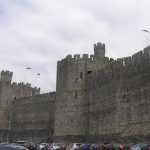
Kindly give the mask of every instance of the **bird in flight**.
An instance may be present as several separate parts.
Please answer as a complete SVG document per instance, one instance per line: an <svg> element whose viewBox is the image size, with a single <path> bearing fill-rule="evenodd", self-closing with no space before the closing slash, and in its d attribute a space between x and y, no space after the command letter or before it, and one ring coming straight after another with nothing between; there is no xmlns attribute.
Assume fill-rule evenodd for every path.
<svg viewBox="0 0 150 150"><path fill-rule="evenodd" d="M40 76L40 73L37 73L38 76Z"/></svg>
<svg viewBox="0 0 150 150"><path fill-rule="evenodd" d="M149 33L149 30L143 29L141 31Z"/></svg>
<svg viewBox="0 0 150 150"><path fill-rule="evenodd" d="M25 69L29 69L28 70L33 68L29 67L26 67Z"/></svg>

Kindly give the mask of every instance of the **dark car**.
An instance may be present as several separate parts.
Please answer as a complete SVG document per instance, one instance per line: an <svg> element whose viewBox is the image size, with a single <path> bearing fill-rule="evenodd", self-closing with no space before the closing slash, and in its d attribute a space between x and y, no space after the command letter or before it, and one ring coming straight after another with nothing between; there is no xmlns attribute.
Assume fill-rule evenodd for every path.
<svg viewBox="0 0 150 150"><path fill-rule="evenodd" d="M20 146L12 144L0 144L0 150L28 150L28 149L22 146Z"/></svg>

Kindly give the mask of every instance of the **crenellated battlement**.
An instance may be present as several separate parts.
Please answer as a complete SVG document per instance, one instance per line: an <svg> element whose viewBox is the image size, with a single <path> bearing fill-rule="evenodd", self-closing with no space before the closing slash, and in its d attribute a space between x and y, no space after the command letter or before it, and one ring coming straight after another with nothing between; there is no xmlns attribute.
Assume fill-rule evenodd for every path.
<svg viewBox="0 0 150 150"><path fill-rule="evenodd" d="M103 43L97 42L99 43L94 44L94 54L81 54L83 55L77 54L72 55L70 54L65 57L65 58L58 62L58 64L62 64L67 62L70 63L80 63L78 62L82 63L86 63L84 62L89 63L93 63L97 62L102 61L105 59L105 44Z"/></svg>
<svg viewBox="0 0 150 150"><path fill-rule="evenodd" d="M32 103L33 101L32 100L34 97L36 101L41 101L42 98L42 102L47 101L54 101L56 96L56 92L50 92L48 93L39 94L32 96L24 97L17 99L14 100L14 103L18 103L18 102L26 104L24 103Z"/></svg>
<svg viewBox="0 0 150 150"><path fill-rule="evenodd" d="M141 68L150 64L150 46L149 46L140 51L139 51L131 56L120 58L115 59L106 57L102 58L98 57L95 56L95 52L94 55L82 54L84 55L77 54L65 56L67 57L57 63L61 66L62 64L62 72L65 65L77 64L88 64L86 65L88 69L89 70L93 70L97 71L103 69L108 73L113 72L113 77L114 75L119 73L117 71L121 72L125 72L121 70L126 70L127 73L129 69L131 69L130 71L132 72L133 69L133 73L134 71L139 72L137 71L142 69ZM95 44L94 45L94 50L99 49L101 52L100 48L105 49L105 44L99 43ZM81 72L84 72L84 66L82 71L80 68ZM102 61L99 61L100 60ZM76 74L76 71L75 72Z"/></svg>
<svg viewBox="0 0 150 150"><path fill-rule="evenodd" d="M13 87L26 88L31 88L31 84L30 83L18 82L20 83L13 82L12 85Z"/></svg>
<svg viewBox="0 0 150 150"><path fill-rule="evenodd" d="M17 83L15 82L11 83L12 78L13 74L13 72L8 71L4 71L4 69L1 73L1 87L3 95L8 95L6 94L8 90L9 92L9 96L15 98L15 99L18 98L24 97L31 96L35 95L40 94L40 88L36 87L32 87L30 83L25 83L21 82Z"/></svg>
<svg viewBox="0 0 150 150"><path fill-rule="evenodd" d="M88 63L92 62L90 63L94 62L93 63L95 62L95 58L93 54L89 55L90 54L81 54L83 55L77 54L73 54L75 55L68 55L63 59L60 61L59 62L60 64L64 62L75 63L77 63L82 62L80 63L85 62L90 62Z"/></svg>
<svg viewBox="0 0 150 150"><path fill-rule="evenodd" d="M110 81L110 80L122 78L128 78L133 77L141 73L146 73L149 68L150 70L150 48L149 46L147 50L147 48L134 54L131 56L127 57L119 58L115 60L111 58L107 58L107 62L106 66L102 69L98 70L94 73L98 73L98 75L92 74L94 75L88 77L95 79L96 76L98 76L100 84L104 84Z"/></svg>
<svg viewBox="0 0 150 150"><path fill-rule="evenodd" d="M17 95L19 95L20 98L22 94L23 95L23 97L29 96L36 95L40 94L40 88L36 87L32 87L30 83L25 83L21 82L19 83L13 82L12 84L12 88L13 90L18 92ZM21 94L19 94L20 92Z"/></svg>
<svg viewBox="0 0 150 150"><path fill-rule="evenodd" d="M123 66L136 65L141 64L145 62L147 62L147 64L150 60L150 48L148 49L143 49L143 50L136 53L131 56L127 57L119 58L115 61L117 62L121 65Z"/></svg>
<svg viewBox="0 0 150 150"><path fill-rule="evenodd" d="M98 43L94 44L94 51L96 51L98 49L105 49L105 44L100 42L96 42Z"/></svg>

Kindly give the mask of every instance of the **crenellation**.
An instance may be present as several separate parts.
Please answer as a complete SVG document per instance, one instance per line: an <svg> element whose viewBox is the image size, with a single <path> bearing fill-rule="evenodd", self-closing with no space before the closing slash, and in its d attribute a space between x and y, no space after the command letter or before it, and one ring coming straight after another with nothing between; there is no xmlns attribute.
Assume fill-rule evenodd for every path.
<svg viewBox="0 0 150 150"><path fill-rule="evenodd" d="M133 64L140 64L143 58L143 53L144 55L143 51L140 51L138 52L133 55L132 56L132 60Z"/></svg>
<svg viewBox="0 0 150 150"><path fill-rule="evenodd" d="M29 88L31 87L31 84L30 83L26 83L25 86Z"/></svg>
<svg viewBox="0 0 150 150"><path fill-rule="evenodd" d="M95 59L93 54L91 55L86 54L82 54L82 56L79 54L75 54L73 56L71 55L67 55L64 60L63 58L61 61L58 61L58 65L60 65L66 62L76 63L80 62L80 63L84 62L83 63L86 61L87 63L88 61L92 63L93 62L95 62Z"/></svg>
<svg viewBox="0 0 150 150"><path fill-rule="evenodd" d="M1 80L2 84L0 85L1 87L1 94L2 98L1 102L5 108L11 100L11 98L13 98L17 99L22 97L26 97L34 95L40 94L40 88L33 88L32 89L31 84L22 82L17 83L15 82L11 83L13 73L9 71L2 71L1 74ZM3 84L5 83L10 83L8 84Z"/></svg>
<svg viewBox="0 0 150 150"><path fill-rule="evenodd" d="M105 49L105 44L100 42L96 42L98 43L94 44L94 50L99 49Z"/></svg>
<svg viewBox="0 0 150 150"><path fill-rule="evenodd" d="M72 55L67 55L65 59L70 62L72 59Z"/></svg>
<svg viewBox="0 0 150 150"><path fill-rule="evenodd" d="M148 57L148 54L144 51L145 49L142 51L140 51L133 55L128 57L119 58L115 60L116 59L105 57L104 56L104 61L106 65L107 67L107 65L111 65L112 66L107 68L109 69L110 68L115 70L110 70L110 72L112 71L115 77L116 70L118 70L119 69L121 74L119 75L123 74L123 70L129 66L130 68L134 67L135 69L135 64L139 64L143 65L142 64L146 59L146 62L144 63L146 63L150 62L150 57ZM83 54L82 59L83 61L84 59L83 64L85 60L90 62L88 64L89 66L91 62L91 65L95 63L92 63L95 61L93 55L88 56L88 54L83 55L85 54ZM135 70L136 72L142 68L137 67ZM148 60L149 58L149 62Z"/></svg>
<svg viewBox="0 0 150 150"><path fill-rule="evenodd" d="M111 64L115 62L116 61L112 58L109 58L109 63Z"/></svg>
<svg viewBox="0 0 150 150"><path fill-rule="evenodd" d="M126 66L131 65L132 65L132 57L124 57L123 59Z"/></svg>
<svg viewBox="0 0 150 150"><path fill-rule="evenodd" d="M60 61L58 61L58 65L60 66L62 65L66 65L66 62L69 62L69 64L72 63L74 64L75 62L75 64L80 62L81 64L87 62L90 64L91 62L91 65L95 64L97 61L97 65L103 62L107 64L108 62L109 64L111 60L112 62L112 58L105 57L105 55L102 56L104 57L99 58L101 57L96 57L94 53L94 55L92 54L88 55L90 54L81 54L83 55L78 54L74 54L72 57L72 55L68 55L63 59ZM105 47L105 45L103 44L101 44L101 47ZM96 44L98 45L94 45L100 47L100 44Z"/></svg>
<svg viewBox="0 0 150 150"><path fill-rule="evenodd" d="M105 44L103 43L97 42L99 43L94 44L94 55L97 61L100 60L100 59L105 57Z"/></svg>
<svg viewBox="0 0 150 150"><path fill-rule="evenodd" d="M89 56L88 54L83 54L82 57L83 60L88 60Z"/></svg>
<svg viewBox="0 0 150 150"><path fill-rule="evenodd" d="M80 60L80 54L75 54L73 58L74 58L75 62L76 61Z"/></svg>
<svg viewBox="0 0 150 150"><path fill-rule="evenodd" d="M109 62L110 58L108 57L104 57L104 61L107 65Z"/></svg>
<svg viewBox="0 0 150 150"><path fill-rule="evenodd" d="M116 60L118 64L123 65L123 59L121 58L117 58L117 60Z"/></svg>
<svg viewBox="0 0 150 150"><path fill-rule="evenodd" d="M89 57L87 61L89 61L87 62L92 64L94 61L94 55L89 55Z"/></svg>
<svg viewBox="0 0 150 150"><path fill-rule="evenodd" d="M13 82L12 85L13 87L17 87L19 85L15 82Z"/></svg>

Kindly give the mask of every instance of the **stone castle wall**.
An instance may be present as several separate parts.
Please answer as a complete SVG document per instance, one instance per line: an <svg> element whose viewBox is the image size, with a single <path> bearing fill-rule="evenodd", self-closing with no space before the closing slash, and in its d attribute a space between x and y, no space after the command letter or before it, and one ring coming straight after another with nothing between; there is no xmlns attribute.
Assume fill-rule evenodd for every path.
<svg viewBox="0 0 150 150"><path fill-rule="evenodd" d="M0 99L1 105L0 118L4 121L0 121L0 128L6 131L0 131L0 140L3 136L5 139L10 138L10 140L23 138L24 139L35 139L36 141L50 137L57 141L73 142L98 141L114 140L116 141L123 140L127 141L138 137L140 141L148 139L150 136L150 111L150 93L149 95L150 87L150 46L129 57L115 59L105 57L105 45L100 43L94 44L94 55L90 55L85 54L81 56L77 54L73 56L69 55L64 59L58 62L57 67L57 80L56 93L40 94L38 88L33 89L30 85L24 85L23 83L17 84L11 84L12 73L8 72L3 72L2 74L0 86Z"/></svg>
<svg viewBox="0 0 150 150"><path fill-rule="evenodd" d="M5 107L3 108L7 107L7 106L11 101L11 100L20 98L24 97L33 96L39 94L40 94L40 88L35 87L31 87L31 84L27 83L28 84L20 83L14 83L16 82L11 83L12 79L13 73L9 71L3 71L1 72L0 85L0 107Z"/></svg>
<svg viewBox="0 0 150 150"><path fill-rule="evenodd" d="M11 113L11 128L15 130L20 129L20 130L27 129L45 129L49 130L53 128L54 116L54 106L55 96L55 92L53 93L48 93L34 96L30 97L21 98L13 101L11 107L12 108Z"/></svg>
<svg viewBox="0 0 150 150"><path fill-rule="evenodd" d="M95 140L101 137L120 137L124 138L129 137L133 137L137 136L142 137L149 134L149 121L150 117L149 112L149 96L148 92L150 89L149 85L150 81L150 71L149 73L150 65L150 47L145 48L143 51L140 51L130 57L120 58L116 60L109 58L105 57L104 52L105 47L102 43L96 53L90 57L88 55L84 55L81 58L80 55L76 55L73 57L70 55L61 61L58 62L57 71L57 83L56 102L55 125L55 130L54 135L56 139L61 140L83 141L90 140L91 137ZM102 54L102 56L98 56L95 54Z"/></svg>
<svg viewBox="0 0 150 150"><path fill-rule="evenodd" d="M114 61L107 66L104 69L94 72L87 77L87 96L89 103L89 135L100 137L104 137L112 135L117 135L122 138L129 137L140 137L149 135L150 124L149 120L150 120L149 110L150 106L149 104L150 76L150 58L148 53L140 52L130 57L124 59L129 59L128 63L123 62L124 58L119 60L120 64L118 61ZM136 57L140 55L140 57Z"/></svg>
<svg viewBox="0 0 150 150"><path fill-rule="evenodd" d="M16 99L24 97L33 96L37 94L40 94L40 89L35 87L36 88L32 88L30 84L18 83L11 83L12 79L13 73L9 71L3 71L1 72L0 81L0 113L1 119L0 124L0 128L2 129L6 129L10 128L10 117L9 119L10 108L11 102Z"/></svg>
<svg viewBox="0 0 150 150"><path fill-rule="evenodd" d="M29 97L22 98L14 100L12 103L11 108L11 112L10 116L11 120L10 119L11 129L14 135L11 136L11 139L19 139L17 140L24 139L30 139L34 140L34 139L39 141L45 138L46 139L52 136L54 131L54 114L55 94L56 96L55 92L51 92L51 93L42 94Z"/></svg>

